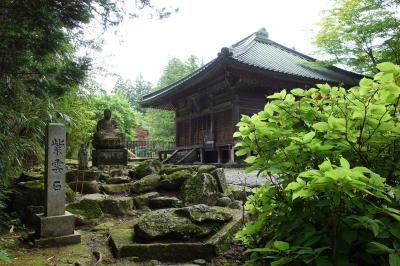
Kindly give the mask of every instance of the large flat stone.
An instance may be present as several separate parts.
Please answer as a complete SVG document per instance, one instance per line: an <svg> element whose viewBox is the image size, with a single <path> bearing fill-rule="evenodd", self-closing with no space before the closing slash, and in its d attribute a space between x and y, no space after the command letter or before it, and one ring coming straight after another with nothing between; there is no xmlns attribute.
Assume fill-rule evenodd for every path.
<svg viewBox="0 0 400 266"><path fill-rule="evenodd" d="M131 197L111 197L104 199L100 204L100 206L103 212L115 215L124 215L129 213L133 208L133 201Z"/></svg>
<svg viewBox="0 0 400 266"><path fill-rule="evenodd" d="M136 243L132 240L134 238L131 226L122 228L109 228L109 242L114 254L117 258L128 257L137 257L137 261L154 260L180 262L192 261L192 260L200 258L208 260L221 253L229 248L232 237L239 229L241 225L241 212L236 210L230 210L233 216L232 220L226 224L217 232L205 240L196 242L178 242L180 241L169 243L157 242L148 244Z"/></svg>
<svg viewBox="0 0 400 266"><path fill-rule="evenodd" d="M101 185L101 189L107 194L122 194L126 193L130 191L134 183L123 183L121 184L105 184Z"/></svg>

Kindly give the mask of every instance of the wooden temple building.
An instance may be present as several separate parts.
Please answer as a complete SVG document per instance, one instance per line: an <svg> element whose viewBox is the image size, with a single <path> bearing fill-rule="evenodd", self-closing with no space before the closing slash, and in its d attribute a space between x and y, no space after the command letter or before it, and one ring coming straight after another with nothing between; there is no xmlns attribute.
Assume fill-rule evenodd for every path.
<svg viewBox="0 0 400 266"><path fill-rule="evenodd" d="M233 134L242 114L251 115L262 110L267 100L266 96L285 88L289 90L296 87L307 88L320 83L327 83L349 87L357 84L361 76L357 74L335 67L324 67L309 64L317 60L279 44L269 39L267 31L263 28L228 48L224 46L216 58L188 76L164 88L143 97L142 102L142 107L170 110L176 112L176 150L165 160L172 163L231 163L235 162Z"/></svg>

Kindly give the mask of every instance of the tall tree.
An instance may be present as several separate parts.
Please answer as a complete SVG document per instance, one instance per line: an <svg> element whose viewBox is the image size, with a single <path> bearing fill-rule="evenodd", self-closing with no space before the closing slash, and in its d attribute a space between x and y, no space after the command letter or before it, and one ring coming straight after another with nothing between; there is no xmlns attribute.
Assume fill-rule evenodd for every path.
<svg viewBox="0 0 400 266"><path fill-rule="evenodd" d="M151 138L166 141L173 141L175 138L175 113L170 111L161 110L153 109L147 109L145 115L145 124L149 129ZM159 80L157 85L157 89L161 89L183 78L191 73L200 67L202 63L200 61L195 55L191 55L186 62L182 62L179 58L171 58L163 72L163 73Z"/></svg>
<svg viewBox="0 0 400 266"><path fill-rule="evenodd" d="M137 76L135 82L133 83L129 80L125 80L120 77L117 81L113 89L113 92L118 92L122 94L126 97L133 108L141 112L143 112L143 110L140 106L140 101L144 95L145 95L153 91L152 85L149 81L144 80L142 75L138 75L140 76Z"/></svg>
<svg viewBox="0 0 400 266"><path fill-rule="evenodd" d="M34 154L40 157L43 151L43 136L45 124L50 121L67 123L79 121L84 112L77 112L76 106L64 103L76 103L76 101L67 101L66 96L74 99L79 92L80 85L84 82L90 67L90 58L80 57L75 53L79 45L85 45L81 30L92 21L99 21L104 28L118 24L122 19L127 10L125 6L129 1L107 0L45 0L27 1L1 0L0 6L0 150L8 152L0 152L0 183L6 180L20 168L21 162L26 154ZM158 16L163 18L172 13L168 10L156 8L151 5L149 0L138 0L139 8L146 7L151 7Z"/></svg>
<svg viewBox="0 0 400 266"><path fill-rule="evenodd" d="M321 22L321 29L317 35L315 42L322 52L331 55L330 63L336 63L348 65L355 70L361 72L373 72L376 68L377 64L384 61L390 61L397 64L400 64L400 18L398 14L400 1L396 0L334 0L335 6L330 10L328 10L326 15Z"/></svg>

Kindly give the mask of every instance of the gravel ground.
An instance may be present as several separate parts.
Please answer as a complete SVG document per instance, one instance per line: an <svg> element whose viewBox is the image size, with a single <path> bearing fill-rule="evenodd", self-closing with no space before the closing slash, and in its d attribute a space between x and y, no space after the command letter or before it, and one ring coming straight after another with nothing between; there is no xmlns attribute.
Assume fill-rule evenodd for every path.
<svg viewBox="0 0 400 266"><path fill-rule="evenodd" d="M257 176L257 172L253 172L246 174L243 169L237 168L224 168L224 170L227 182L229 184L244 185L250 187L255 187L267 182L266 178L262 176Z"/></svg>

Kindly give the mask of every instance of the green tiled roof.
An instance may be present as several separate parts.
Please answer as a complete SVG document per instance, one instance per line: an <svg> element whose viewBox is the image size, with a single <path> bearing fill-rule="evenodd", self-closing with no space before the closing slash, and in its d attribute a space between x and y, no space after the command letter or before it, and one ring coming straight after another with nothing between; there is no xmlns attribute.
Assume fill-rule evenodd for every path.
<svg viewBox="0 0 400 266"><path fill-rule="evenodd" d="M142 104L150 103L158 97L167 95L178 90L180 86L194 78L204 74L220 61L224 57L232 61L254 67L291 76L300 77L313 80L317 83L319 82L342 83L348 85L355 85L362 76L336 67L323 67L312 63L318 60L313 58L279 44L269 39L267 31L263 28L228 48L223 48L216 59L213 60L186 77L160 90L143 97Z"/></svg>

